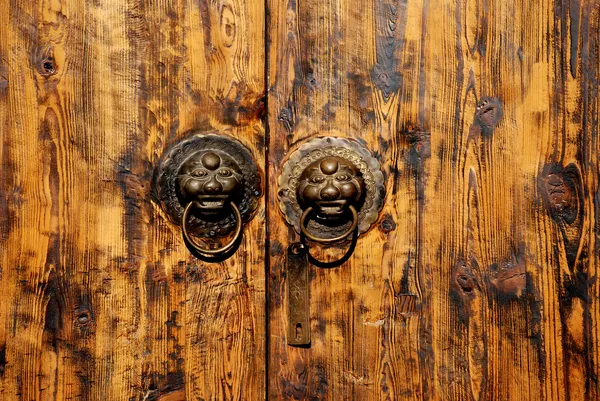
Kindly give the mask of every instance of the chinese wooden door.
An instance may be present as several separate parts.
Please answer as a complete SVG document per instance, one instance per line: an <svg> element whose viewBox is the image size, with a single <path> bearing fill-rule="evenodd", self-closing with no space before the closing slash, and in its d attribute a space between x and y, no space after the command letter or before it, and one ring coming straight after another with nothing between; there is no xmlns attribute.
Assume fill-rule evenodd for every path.
<svg viewBox="0 0 600 401"><path fill-rule="evenodd" d="M600 2L593 0L365 0L219 0L0 0L0 399L5 400L522 400L595 400L599 399L600 217L599 156ZM349 257L337 267L308 266L310 344L290 345L288 250L301 237L281 206L286 166L309 144L329 138L363 148L382 172L381 207L371 225L356 237ZM257 170L251 210L239 213L244 220L237 246L220 261L196 258L164 203L156 173L182 143L206 134L229 138L244 148ZM345 257L349 241L324 244L307 241L313 260L330 261ZM227 158L217 151L201 161L223 167ZM248 168L233 171L247 182Z"/></svg>

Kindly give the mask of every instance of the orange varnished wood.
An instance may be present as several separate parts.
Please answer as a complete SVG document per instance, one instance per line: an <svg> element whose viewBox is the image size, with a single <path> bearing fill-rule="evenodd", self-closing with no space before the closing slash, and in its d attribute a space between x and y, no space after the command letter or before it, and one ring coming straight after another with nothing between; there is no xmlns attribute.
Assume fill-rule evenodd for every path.
<svg viewBox="0 0 600 401"><path fill-rule="evenodd" d="M600 357L599 143L600 3L596 0L412 0L329 0L206 1L190 0L0 0L0 321L0 399L7 400L449 400L597 400ZM285 222L277 206L277 178L287 155L309 139L323 134L354 138L372 151L386 175L387 197L379 221L360 238L352 259L336 269L310 268L312 345L308 348L287 346L285 250L298 236ZM250 147L264 175L266 195L235 256L221 263L204 263L191 256L175 227L152 198L152 172L163 152L193 129L218 129ZM322 259L339 257L345 249L316 247L310 252Z"/></svg>

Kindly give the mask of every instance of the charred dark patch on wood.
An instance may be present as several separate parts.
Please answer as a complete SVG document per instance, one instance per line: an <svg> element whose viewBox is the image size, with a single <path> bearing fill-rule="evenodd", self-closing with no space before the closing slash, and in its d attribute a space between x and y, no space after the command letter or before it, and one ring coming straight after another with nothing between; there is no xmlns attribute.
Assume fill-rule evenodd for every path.
<svg viewBox="0 0 600 401"><path fill-rule="evenodd" d="M388 153L391 146L391 140L387 139L382 136L378 136L377 138L378 144L378 150L374 150L381 153L381 158L382 158Z"/></svg>
<svg viewBox="0 0 600 401"><path fill-rule="evenodd" d="M430 157L431 155L430 132L422 127L416 126L406 126L401 132L401 136L408 147L408 149L405 154L405 157L409 165L413 170L418 171L422 170L424 161Z"/></svg>
<svg viewBox="0 0 600 401"><path fill-rule="evenodd" d="M575 275L570 278L565 278L563 282L563 289L561 292L561 307L567 311L571 311L574 299L578 299L584 302L586 307L590 299L589 288L597 279L596 277L590 278L588 273L583 271L578 271Z"/></svg>
<svg viewBox="0 0 600 401"><path fill-rule="evenodd" d="M145 364L142 370L141 384L136 390L143 395L147 401L166 400L178 400L182 394L185 396L184 390L185 386L185 378L182 372L170 372L165 375L151 370L151 364ZM180 399L185 400L185 397Z"/></svg>
<svg viewBox="0 0 600 401"><path fill-rule="evenodd" d="M157 268L154 264L151 264L146 270L146 275L145 280L147 301L150 306L148 308L147 313L151 314L154 306L166 297L169 293L165 275L161 271L160 267ZM152 318L152 316L150 315L147 317Z"/></svg>
<svg viewBox="0 0 600 401"><path fill-rule="evenodd" d="M353 106L358 108L361 115L361 119L363 122L370 121L366 114L370 111L370 107L372 96L372 89L369 82L367 82L368 78L364 75L359 73L350 72L345 75L348 80L350 93L350 98L353 99Z"/></svg>
<svg viewBox="0 0 600 401"><path fill-rule="evenodd" d="M272 257L280 257L284 255L284 248L281 242L277 240L273 240L271 241L270 242L270 247L271 251L270 253Z"/></svg>
<svg viewBox="0 0 600 401"><path fill-rule="evenodd" d="M11 231L11 227L16 221L13 211L14 207L11 203L11 199L17 201L16 207L20 207L22 196L14 196L15 194L19 195L23 192L16 186L13 191L4 190L5 186L8 188L10 184L8 178L4 178L10 174L0 174L0 247L3 247ZM4 171L11 171L8 163L3 163L0 167ZM7 153L6 150L9 146L2 146L3 150ZM2 159L6 160L5 155Z"/></svg>
<svg viewBox="0 0 600 401"><path fill-rule="evenodd" d="M412 249L408 254L407 259L403 266L402 273L402 277L400 283L399 293L405 293L409 292L409 283L411 276L411 271L413 271L415 267L414 265L415 261Z"/></svg>
<svg viewBox="0 0 600 401"><path fill-rule="evenodd" d="M186 271L186 277L188 281L196 283L200 283L206 280L208 274L207 270L204 266L200 266L196 264L188 264Z"/></svg>
<svg viewBox="0 0 600 401"><path fill-rule="evenodd" d="M376 30L377 34L375 39L376 51L376 62L371 71L371 78L375 86L382 94L386 102L393 93L397 93L402 84L402 76L400 72L400 55L405 44L404 35L406 27L407 14L406 13L406 3L387 1L377 2L374 10Z"/></svg>
<svg viewBox="0 0 600 401"><path fill-rule="evenodd" d="M474 122L469 133L470 136L480 134L485 137L488 137L492 135L495 128L503 116L503 110L502 105L499 99L494 97L482 97L478 103L476 108Z"/></svg>
<svg viewBox="0 0 600 401"><path fill-rule="evenodd" d="M559 296L560 312L563 334L562 339L564 352L566 359L566 366L583 366L588 367L586 370L586 382L588 385L592 383L598 383L598 377L593 368L589 368L594 364L590 351L594 347L593 318L590 306L591 306L590 291L597 278L590 278L588 272L579 270L573 276L564 279L561 292ZM578 323L574 328L573 326L574 321ZM569 388L569 392L574 390Z"/></svg>
<svg viewBox="0 0 600 401"><path fill-rule="evenodd" d="M292 133L295 125L293 108L289 106L291 106L289 101L288 107L283 107L280 111L278 118L278 120L283 126L287 133Z"/></svg>
<svg viewBox="0 0 600 401"><path fill-rule="evenodd" d="M228 98L220 99L220 105L215 105L217 110L222 110L222 119L225 124L239 126L252 123L258 121L263 120L266 112L265 101L265 94L253 92L245 86L236 87L235 96Z"/></svg>
<svg viewBox="0 0 600 401"><path fill-rule="evenodd" d="M381 64L375 64L371 71L371 76L375 86L378 89L383 93L384 99L388 100L392 93L396 93L402 84L402 77L398 70L392 68L388 65L391 61L387 60Z"/></svg>
<svg viewBox="0 0 600 401"><path fill-rule="evenodd" d="M327 378L327 367L319 360L311 365L311 369L314 373L310 385L311 389L310 394L314 394L315 398L320 400L321 399L327 398L329 386Z"/></svg>
<svg viewBox="0 0 600 401"><path fill-rule="evenodd" d="M479 53L481 57L485 57L486 51L486 38L488 37L489 23L489 15L490 11L487 3L478 1L474 1L472 4L473 10L475 13L475 18L476 24L473 41L471 41L470 35L465 35L469 53L472 55ZM463 29L472 29L470 28L464 27Z"/></svg>
<svg viewBox="0 0 600 401"><path fill-rule="evenodd" d="M546 354L544 349L542 319L542 302L540 293L535 289L532 278L529 273L526 273L526 290L528 305L528 336L530 342L536 351L539 369L538 376L542 381L546 374Z"/></svg>
<svg viewBox="0 0 600 401"><path fill-rule="evenodd" d="M57 298L56 293L56 289L49 290L49 297L45 312L44 325L44 330L51 337L50 341L54 343L58 334L60 323L60 318L61 314L60 305Z"/></svg>
<svg viewBox="0 0 600 401"><path fill-rule="evenodd" d="M207 54L213 54L216 50L211 41L212 37L211 30L212 25L210 15L210 3L208 2L201 1L197 3L200 10L200 14L202 22L203 35L204 41L204 48Z"/></svg>
<svg viewBox="0 0 600 401"><path fill-rule="evenodd" d="M152 281L159 283L165 283L168 281L168 277L166 271L163 264L159 262L154 263L148 261L146 267L148 272L150 272Z"/></svg>
<svg viewBox="0 0 600 401"><path fill-rule="evenodd" d="M526 266L523 254L517 253L514 257L493 264L488 268L487 275L491 288L497 292L502 298L508 300L516 298L520 298L526 288L527 283Z"/></svg>
<svg viewBox="0 0 600 401"><path fill-rule="evenodd" d="M7 65L2 63L1 65L0 63L0 97L1 97L5 96L8 92L8 86L9 82L8 79L8 69ZM3 60L2 56L0 54L0 62L4 61Z"/></svg>
<svg viewBox="0 0 600 401"><path fill-rule="evenodd" d="M314 74L311 67L310 71L309 69L305 75L304 82L305 86L309 89L316 89L318 86L318 82L315 75Z"/></svg>
<svg viewBox="0 0 600 401"><path fill-rule="evenodd" d="M581 246L583 240L584 198L584 189L580 170L573 162L565 167L555 163L551 163L545 166L539 177L538 185L544 207L554 221L558 224L564 244L567 260L571 269L575 269L588 250Z"/></svg>
<svg viewBox="0 0 600 401"><path fill-rule="evenodd" d="M316 322L316 327L315 334L317 334L323 336L326 334L327 328L327 321L324 317L320 316L313 318Z"/></svg>
<svg viewBox="0 0 600 401"><path fill-rule="evenodd" d="M330 121L335 119L335 113L336 115L335 106L331 104L333 103L331 102L327 102L322 108L321 113L322 119L325 121Z"/></svg>
<svg viewBox="0 0 600 401"><path fill-rule="evenodd" d="M173 265L172 272L173 281L178 284L181 284L185 282L186 278L186 273L187 265L186 263L182 261L178 261L177 265Z"/></svg>
<svg viewBox="0 0 600 401"><path fill-rule="evenodd" d="M571 36L570 57L570 71L573 78L576 78L577 74L577 70L579 50L579 37L581 14L581 0L569 0L569 7L570 27L569 31Z"/></svg>
<svg viewBox="0 0 600 401"><path fill-rule="evenodd" d="M42 336L43 342L47 348L55 352L57 352L60 335L59 331L61 328L61 310L59 301L53 283L49 285L53 288L49 292L49 297L45 312L44 323L44 330Z"/></svg>
<svg viewBox="0 0 600 401"><path fill-rule="evenodd" d="M462 294L471 297L476 286L476 281L469 267L461 264L455 272L455 283L460 290Z"/></svg>
<svg viewBox="0 0 600 401"><path fill-rule="evenodd" d="M299 358L297 358L290 362L293 364L295 377L289 380L282 376L279 379L279 384L283 395L285 399L294 399L298 400L305 399L308 393L307 383L308 377L307 367L303 360Z"/></svg>
<svg viewBox="0 0 600 401"><path fill-rule="evenodd" d="M6 344L4 343L0 345L0 377L4 377L5 368L7 364L6 355Z"/></svg>
<svg viewBox="0 0 600 401"><path fill-rule="evenodd" d="M474 270L478 267L478 262L473 258L470 263L460 258L455 265L452 276L452 280L450 284L450 289L449 293L452 300L458 304L458 309L459 319L464 322L468 321L469 316L471 311L470 307L470 303L476 296L480 289L480 285L475 275Z"/></svg>
<svg viewBox="0 0 600 401"><path fill-rule="evenodd" d="M563 223L568 225L573 224L578 217L582 213L583 205L583 185L580 172L577 166L572 163L565 167L552 163L545 166L540 176L539 183L539 189L545 208L553 219L559 223Z"/></svg>
<svg viewBox="0 0 600 401"><path fill-rule="evenodd" d="M232 5L226 4L221 7L220 19L220 23L221 41L225 47L231 47L234 43L237 31L235 20L236 21L235 14Z"/></svg>
<svg viewBox="0 0 600 401"><path fill-rule="evenodd" d="M148 164L136 163L132 162L138 158L133 154L136 146L131 146L131 152L124 157L117 167L117 177L116 181L121 189L124 202L123 228L125 233L127 233L126 239L127 247L127 257L119 263L121 269L131 274L139 269L145 238L145 234L144 215L151 215L151 206L150 199L152 170Z"/></svg>
<svg viewBox="0 0 600 401"><path fill-rule="evenodd" d="M419 329L419 348L418 352L419 358L419 369L430 377L433 377L433 366L435 354L434 349L433 332L432 321L428 319L421 319ZM425 399L433 399L430 395L433 390L429 387L433 385L427 381L429 380L423 380L421 383L423 387L423 394L426 394Z"/></svg>

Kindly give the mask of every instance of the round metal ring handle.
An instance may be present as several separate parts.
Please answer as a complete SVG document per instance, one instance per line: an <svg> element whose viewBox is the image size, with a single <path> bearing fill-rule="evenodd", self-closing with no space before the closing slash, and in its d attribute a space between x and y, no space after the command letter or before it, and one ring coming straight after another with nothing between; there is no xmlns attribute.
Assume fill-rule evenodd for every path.
<svg viewBox="0 0 600 401"><path fill-rule="evenodd" d="M235 215L236 221L235 231L232 239L225 245L217 249L207 249L198 244L194 238L189 233L187 227L187 223L189 219L189 215L194 206L194 202L189 202L185 209L182 218L182 231L184 237L198 253L215 257L221 256L233 248L233 247L238 240L242 232L242 217L238 207L234 202L228 202Z"/></svg>
<svg viewBox="0 0 600 401"><path fill-rule="evenodd" d="M352 214L352 223L348 230L338 236L331 238L323 238L315 236L308 232L306 225L306 221L309 216L314 209L311 207L306 208L301 217L300 222L300 228L303 235L307 238L313 241L327 244L337 242L345 239L353 233L356 228L358 224L358 214L354 206L350 205L349 209Z"/></svg>

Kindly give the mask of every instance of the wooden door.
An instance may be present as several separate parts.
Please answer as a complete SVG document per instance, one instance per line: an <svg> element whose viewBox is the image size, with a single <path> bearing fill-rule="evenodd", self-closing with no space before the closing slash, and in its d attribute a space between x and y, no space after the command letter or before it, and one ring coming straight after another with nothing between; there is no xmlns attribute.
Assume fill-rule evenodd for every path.
<svg viewBox="0 0 600 401"><path fill-rule="evenodd" d="M360 238L351 260L336 269L311 268L311 302L312 344L310 348L288 348L284 336L286 324L284 250L296 237L278 212L269 212L269 319L268 382L270 399L387 400L598 400L600 293L597 278L600 266L599 229L599 154L600 2L567 0L397 0L268 0L269 88L268 107L270 188L274 188L283 159L309 138L332 133L359 140L378 157L386 175L387 197L378 225ZM337 251L315 247L314 252L324 259ZM275 209L277 193L269 191L269 208Z"/></svg>
<svg viewBox="0 0 600 401"><path fill-rule="evenodd" d="M599 154L600 2L593 0L265 0L48 0L0 2L0 399L5 400L467 400L597 400L599 369L600 167ZM309 139L329 134L358 140L380 161L386 182L385 204L377 224L359 238L351 259L333 270L310 266L312 344L308 348L287 345L286 248L299 238L278 210L277 181L286 158ZM242 245L230 259L212 264L194 258L154 197L151 177L165 149L189 136L190 130L217 130L238 139L250 149L263 175L264 196L254 219L244 229ZM326 259L342 255L344 246L311 247L315 257Z"/></svg>
<svg viewBox="0 0 600 401"><path fill-rule="evenodd" d="M264 222L257 217L245 228L243 242L235 256L220 264L202 263L189 254L177 226L171 224L152 197L152 171L166 148L182 139L190 129L219 129L242 141L251 150L260 167L264 166L265 10L261 1L129 0L1 0L0 5L0 257L2 295L0 305L0 400L257 400L265 398L265 337ZM265 213L261 204L256 217Z"/></svg>

